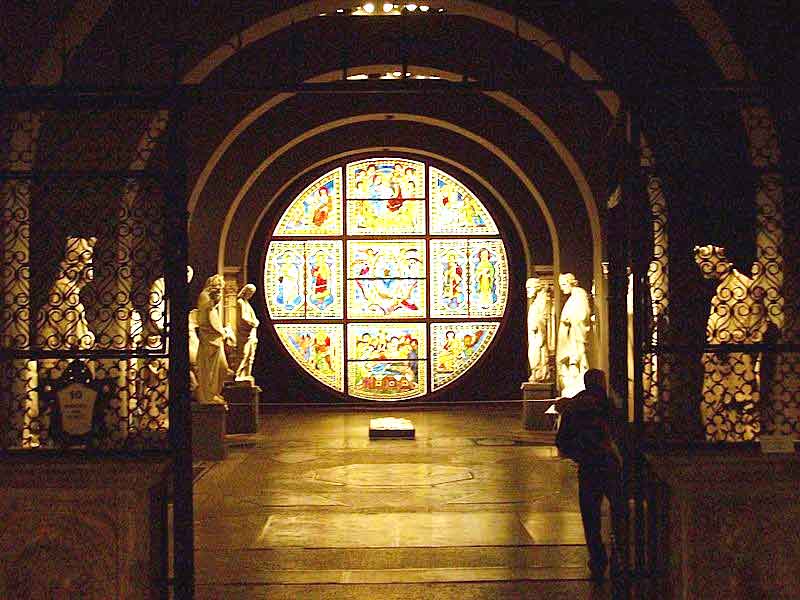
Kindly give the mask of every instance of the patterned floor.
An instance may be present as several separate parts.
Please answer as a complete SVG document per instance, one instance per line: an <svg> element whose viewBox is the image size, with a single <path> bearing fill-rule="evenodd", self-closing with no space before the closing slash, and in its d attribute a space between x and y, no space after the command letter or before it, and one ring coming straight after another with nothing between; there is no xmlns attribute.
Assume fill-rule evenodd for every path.
<svg viewBox="0 0 800 600"><path fill-rule="evenodd" d="M526 443L517 410L461 407L453 412L428 411L392 414L412 419L416 428L416 440L368 440L369 413L304 411L273 411L263 416L259 435L234 438L228 459L202 471L195 485L196 568L199 598L402 598L440 599L451 598L606 598L610 591L587 582L586 554L577 502L576 468L571 462L558 458L553 448Z"/></svg>

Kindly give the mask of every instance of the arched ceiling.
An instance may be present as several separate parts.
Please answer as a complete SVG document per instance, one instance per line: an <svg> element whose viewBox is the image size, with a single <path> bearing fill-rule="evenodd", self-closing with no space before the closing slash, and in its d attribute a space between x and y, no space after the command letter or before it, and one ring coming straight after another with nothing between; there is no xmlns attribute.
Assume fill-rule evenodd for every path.
<svg viewBox="0 0 800 600"><path fill-rule="evenodd" d="M590 197L597 203L595 220L608 187L605 180L607 135L617 104L614 94L575 87L579 81L604 79L625 95L637 86L740 76L748 72L717 15L705 0L666 2L536 3L450 0L435 4L447 7L446 16L408 20L412 36L407 56L413 64L467 75L482 84L507 89L512 102L476 93L449 97L396 95L324 96L307 94L294 97L255 119L207 172L208 163L238 124L272 96L267 92L221 97L193 109L188 122L190 130L189 182L205 180L197 196L192 228L196 248L209 256L217 254L207 232L218 231L226 210L266 156L315 127L367 114L404 113L417 118L367 127L339 127L334 134L307 137L283 158L299 170L331 153L330 144L344 144L341 150L384 144L424 147L446 154L496 185L533 238L532 247L539 243L542 217L525 181L476 137L498 149L534 183L564 240L573 246L563 268L576 269L583 260L598 261ZM153 85L169 82L175 40L181 42L179 68L182 79L210 86L275 88L330 72L346 62L351 65L401 62L399 18L334 19L315 16L340 5L332 1L263 3L220 1L130 3L84 0L71 6L57 2L32 14L21 11L11 22L27 28L18 44L47 49L44 54L15 53L15 68L36 83L50 83L58 76L52 62L59 45L80 44L71 55L67 72L71 82L106 84L118 77L120 64L126 66L123 82ZM276 165L241 197L242 210L232 216L237 240L251 237L244 218L261 213L251 209L292 174ZM466 134L455 137L446 128L429 126L431 119L453 124ZM534 114L558 141L556 145L524 114ZM134 148L142 132L131 135ZM209 269L215 268L213 259L204 259Z"/></svg>

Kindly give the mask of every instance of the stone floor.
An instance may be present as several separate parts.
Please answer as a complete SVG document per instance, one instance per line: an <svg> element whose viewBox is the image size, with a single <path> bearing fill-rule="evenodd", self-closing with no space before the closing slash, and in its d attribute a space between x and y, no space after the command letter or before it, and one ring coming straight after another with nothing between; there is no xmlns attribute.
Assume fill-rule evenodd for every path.
<svg viewBox="0 0 800 600"><path fill-rule="evenodd" d="M272 411L262 417L263 425L257 436L230 436L229 458L203 471L195 485L195 521L197 598L208 599L424 599L611 598L611 590L588 583L587 559L577 501L576 467L569 461L558 458L553 447L536 445L520 427L519 409L462 407L449 411L399 411L390 415L411 418L416 428L416 440L368 440L369 418L389 413L296 410Z"/></svg>

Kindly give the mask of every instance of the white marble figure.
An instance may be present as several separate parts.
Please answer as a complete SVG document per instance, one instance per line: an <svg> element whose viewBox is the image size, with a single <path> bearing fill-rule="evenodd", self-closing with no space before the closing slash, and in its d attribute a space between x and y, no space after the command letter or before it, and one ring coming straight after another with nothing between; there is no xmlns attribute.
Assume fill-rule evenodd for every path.
<svg viewBox="0 0 800 600"><path fill-rule="evenodd" d="M221 311L221 303L224 286L224 279L222 275L213 275L207 279L205 286L197 301L197 328L199 341L197 357L197 371L198 387L196 393L197 401L205 404L224 403L221 393L225 377L233 374L229 368L223 345L236 343L231 327L224 326Z"/></svg>
<svg viewBox="0 0 800 600"><path fill-rule="evenodd" d="M254 310L249 301L254 295L256 288L254 284L247 284L238 292L237 301L239 313L239 339L244 341L241 360L235 376L235 381L254 381L252 374L252 367L258 342L257 331L259 323Z"/></svg>
<svg viewBox="0 0 800 600"><path fill-rule="evenodd" d="M702 362L704 371L703 394L700 411L708 441L752 441L760 431L759 407L760 393L760 355L755 353L734 352L716 353L703 353ZM694 256L704 278L720 280L712 298L706 332L707 344L744 344L762 342L769 323L764 304L764 290L754 284L752 279L738 271L728 259L722 247L708 245L694 248Z"/></svg>
<svg viewBox="0 0 800 600"><path fill-rule="evenodd" d="M559 389L564 393L568 390L582 389L582 376L589 369L587 347L589 339L591 323L591 306L587 292L579 286L577 280L573 274L569 273L559 274L559 285L563 294L569 296L562 308L558 331L557 352L557 364Z"/></svg>
<svg viewBox="0 0 800 600"><path fill-rule="evenodd" d="M93 255L96 238L85 238L71 237L67 239L64 257L60 263L58 275L48 295L48 302L40 309L37 325L37 343L42 349L55 350L90 349L94 347L95 337L89 328L84 307L79 297L83 287L93 279Z"/></svg>
<svg viewBox="0 0 800 600"><path fill-rule="evenodd" d="M549 356L547 341L548 337L548 325L552 308L552 302L548 288L539 278L533 277L526 280L526 288L527 296L530 301L527 317L528 349L528 356L530 371L529 382L544 383L550 379Z"/></svg>

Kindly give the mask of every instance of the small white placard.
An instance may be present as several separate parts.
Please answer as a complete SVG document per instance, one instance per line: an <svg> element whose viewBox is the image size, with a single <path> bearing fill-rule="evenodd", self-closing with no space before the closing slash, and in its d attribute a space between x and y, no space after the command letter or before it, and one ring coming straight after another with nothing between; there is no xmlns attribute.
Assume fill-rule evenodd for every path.
<svg viewBox="0 0 800 600"><path fill-rule="evenodd" d="M94 406L97 399L97 392L89 387L76 383L72 383L57 393L62 422L63 431L68 434L78 436L87 434L91 431Z"/></svg>
<svg viewBox="0 0 800 600"><path fill-rule="evenodd" d="M760 444L762 453L794 453L794 438L790 435L761 435L760 440Z"/></svg>

